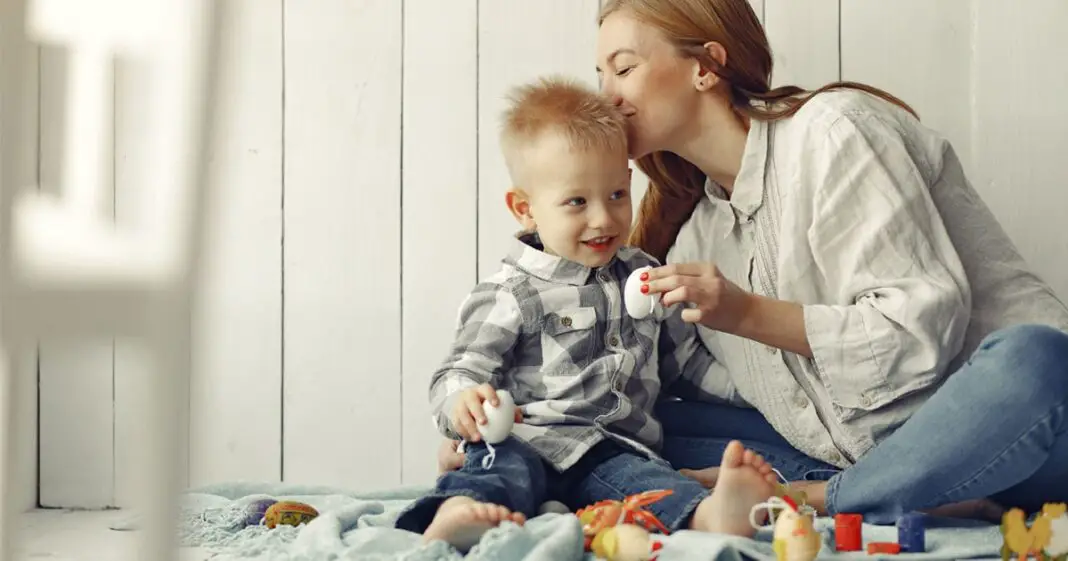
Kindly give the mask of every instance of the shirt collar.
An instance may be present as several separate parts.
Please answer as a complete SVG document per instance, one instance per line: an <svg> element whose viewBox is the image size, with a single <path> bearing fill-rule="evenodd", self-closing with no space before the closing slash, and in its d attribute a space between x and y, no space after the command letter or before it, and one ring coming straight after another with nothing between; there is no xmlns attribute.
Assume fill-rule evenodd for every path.
<svg viewBox="0 0 1068 561"><path fill-rule="evenodd" d="M751 118L741 165L729 201L730 206L744 217L751 217L763 204L766 167L769 148L768 136L770 123ZM726 199L726 191L710 180L706 180L705 191L707 197L717 204Z"/></svg>
<svg viewBox="0 0 1068 561"><path fill-rule="evenodd" d="M539 235L535 232L524 231L517 234L508 253L504 259L505 263L514 266L518 269L538 278L546 281L580 286L585 285L588 281L593 269L579 263L557 256L546 253Z"/></svg>

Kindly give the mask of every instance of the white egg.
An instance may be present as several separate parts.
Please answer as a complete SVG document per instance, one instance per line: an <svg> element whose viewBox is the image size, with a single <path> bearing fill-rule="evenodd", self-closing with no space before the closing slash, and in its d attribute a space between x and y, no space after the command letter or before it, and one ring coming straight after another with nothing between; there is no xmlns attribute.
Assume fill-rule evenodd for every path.
<svg viewBox="0 0 1068 561"><path fill-rule="evenodd" d="M658 299L656 295L643 294L640 289L642 284L640 277L641 273L649 270L653 267L645 266L633 271L628 278L624 286L623 300L628 313L632 318L640 320L651 314L655 311Z"/></svg>
<svg viewBox="0 0 1068 561"><path fill-rule="evenodd" d="M499 404L496 408L487 401L483 403L483 409L486 415L487 423L478 427L484 441L490 444L496 444L505 440L510 434L514 424L514 418L516 405L510 393L506 390L497 390Z"/></svg>

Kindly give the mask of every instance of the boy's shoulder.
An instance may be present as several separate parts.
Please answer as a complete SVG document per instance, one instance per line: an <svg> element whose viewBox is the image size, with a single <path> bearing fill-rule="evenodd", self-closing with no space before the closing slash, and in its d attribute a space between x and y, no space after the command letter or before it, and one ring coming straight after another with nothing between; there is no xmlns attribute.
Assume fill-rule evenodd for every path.
<svg viewBox="0 0 1068 561"><path fill-rule="evenodd" d="M658 267L662 265L659 260L650 254L635 246L625 246L617 252L617 259L624 264L630 272L643 267Z"/></svg>

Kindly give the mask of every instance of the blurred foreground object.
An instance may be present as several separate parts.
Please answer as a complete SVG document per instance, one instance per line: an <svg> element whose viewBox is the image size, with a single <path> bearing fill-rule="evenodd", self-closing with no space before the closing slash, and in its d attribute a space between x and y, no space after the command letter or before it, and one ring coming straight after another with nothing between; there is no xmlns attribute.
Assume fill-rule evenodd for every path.
<svg viewBox="0 0 1068 561"><path fill-rule="evenodd" d="M208 201L204 187L215 70L216 0L0 0L0 367L7 385L2 423L4 490L20 484L13 474L14 436L33 427L21 426L12 403L20 385L32 382L14 377L7 358L42 338L132 337L142 340L152 359L142 397L146 414L135 444L141 455L136 465L136 505L145 514L139 559L165 561L177 558L174 528L179 486L185 470L179 459L190 366L190 324ZM69 51L63 173L58 196L38 192L37 177L27 177L25 162L37 149L23 113L30 106L23 80L28 53L42 44L60 45ZM145 70L144 129L144 161L136 162L137 206L119 227L112 220L103 164L112 157L113 85L117 60L132 62ZM0 526L0 559L13 559L17 544L14 533L19 508L7 491Z"/></svg>

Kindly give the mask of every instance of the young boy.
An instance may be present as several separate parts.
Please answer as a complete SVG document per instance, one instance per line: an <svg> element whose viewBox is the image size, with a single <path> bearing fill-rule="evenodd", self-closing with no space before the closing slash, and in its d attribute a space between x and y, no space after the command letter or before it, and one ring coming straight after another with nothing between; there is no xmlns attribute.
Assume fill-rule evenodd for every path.
<svg viewBox="0 0 1068 561"><path fill-rule="evenodd" d="M750 536L749 510L772 495L775 476L764 460L735 441L726 450L715 490L709 493L699 482L681 475L658 456L663 431L651 412L661 390L713 400L718 376L706 375L715 359L699 344L695 327L680 319L681 308L662 310L642 320L633 320L625 310L621 289L632 270L658 262L637 249L622 247L633 222L625 120L607 100L577 84L548 78L514 91L501 134L502 151L514 186L506 195L507 206L523 227L498 273L480 282L461 306L458 331L450 355L432 378L430 393L440 431L468 442L464 468L441 476L433 493L417 501L398 517L396 526L466 549L490 528L506 520L522 524L546 500L559 500L574 510L593 503L653 490L671 489L674 493L647 507L669 530L692 529ZM493 446L493 463L482 467L488 451L475 424L486 422L482 402L497 404L496 388L510 391L523 417L506 441Z"/></svg>

